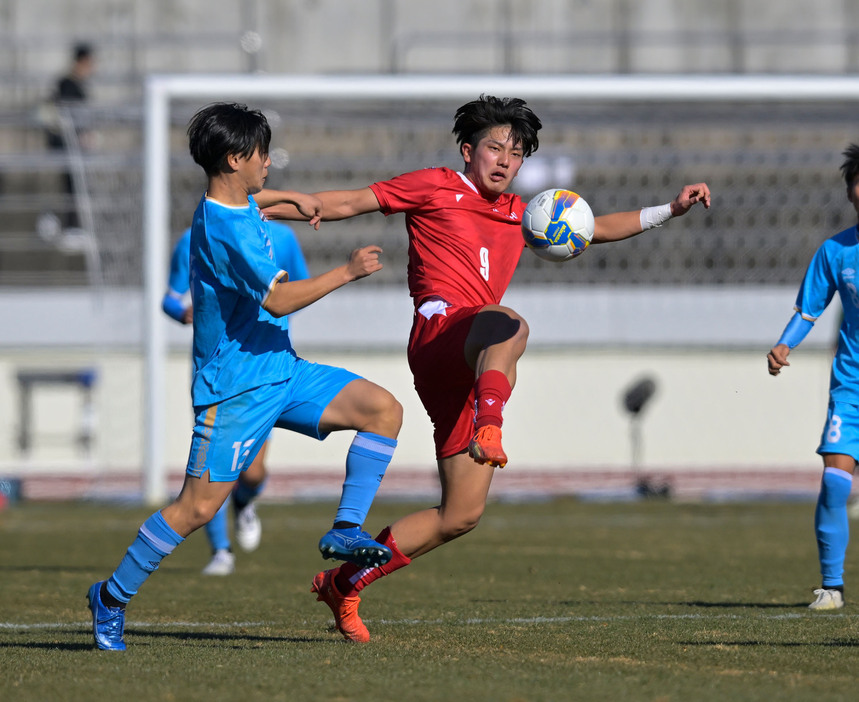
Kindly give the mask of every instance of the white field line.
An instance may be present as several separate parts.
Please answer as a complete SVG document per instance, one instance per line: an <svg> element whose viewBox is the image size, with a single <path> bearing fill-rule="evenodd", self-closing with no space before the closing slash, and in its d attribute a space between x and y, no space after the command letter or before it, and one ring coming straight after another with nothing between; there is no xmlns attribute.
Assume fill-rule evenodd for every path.
<svg viewBox="0 0 859 702"><path fill-rule="evenodd" d="M499 618L435 619L363 619L367 623L400 626L441 625L530 625L599 622L619 622L645 620L744 620L752 619L765 620L791 620L820 616L807 613L759 614L715 614L711 615L690 613L691 614L661 614L647 615L534 617ZM127 621L126 628L151 628L156 627L190 629L229 628L247 628L283 626L284 622L190 622L184 621L156 622ZM88 628L92 625L91 621L69 623L47 622L28 623L0 622L0 630L66 630L84 627ZM830 613L826 618L856 619L859 614L839 614ZM301 624L312 624L305 620Z"/></svg>

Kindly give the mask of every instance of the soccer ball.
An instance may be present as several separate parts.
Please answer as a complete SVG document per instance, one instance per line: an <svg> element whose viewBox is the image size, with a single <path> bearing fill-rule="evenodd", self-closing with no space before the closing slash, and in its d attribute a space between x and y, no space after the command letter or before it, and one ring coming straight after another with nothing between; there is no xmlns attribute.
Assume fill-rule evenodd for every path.
<svg viewBox="0 0 859 702"><path fill-rule="evenodd" d="M561 262L577 257L585 251L591 242L594 232L594 217L590 207L582 197L572 191L561 189L550 189L537 194L528 204L522 218L522 232L526 245L538 256L548 261Z"/></svg>

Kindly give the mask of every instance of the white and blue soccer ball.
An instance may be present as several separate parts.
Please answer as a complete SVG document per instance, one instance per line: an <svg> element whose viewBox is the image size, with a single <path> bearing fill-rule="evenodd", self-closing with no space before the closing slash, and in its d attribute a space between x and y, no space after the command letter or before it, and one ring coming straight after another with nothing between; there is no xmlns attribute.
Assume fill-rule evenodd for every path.
<svg viewBox="0 0 859 702"><path fill-rule="evenodd" d="M528 204L522 218L522 232L526 245L539 257L552 262L563 262L581 255L591 243L594 233L594 216L588 203L577 193L562 189L549 189L533 197Z"/></svg>

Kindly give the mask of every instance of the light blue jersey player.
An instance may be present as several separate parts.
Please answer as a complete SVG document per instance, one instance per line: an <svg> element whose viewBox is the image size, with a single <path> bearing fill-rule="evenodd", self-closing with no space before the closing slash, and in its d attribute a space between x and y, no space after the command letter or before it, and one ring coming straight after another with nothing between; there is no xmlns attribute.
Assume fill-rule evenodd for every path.
<svg viewBox="0 0 859 702"><path fill-rule="evenodd" d="M261 449L246 471L241 473L232 495L236 541L243 550L249 552L259 547L262 527L255 509L254 500L261 493L267 473L265 464L268 442ZM193 311L190 290L190 253L191 231L190 226L178 240L173 250L167 290L162 301L162 308L166 314L182 324L191 324ZM229 499L204 528L212 550L212 558L203 569L202 574L222 576L232 574L235 568L235 556L231 548L228 521ZM297 238L290 227L277 222L269 222L268 234L272 245L276 265L287 272L290 280L303 280L309 277L307 265ZM288 317L283 317L276 321L286 328L288 324Z"/></svg>
<svg viewBox="0 0 859 702"><path fill-rule="evenodd" d="M843 307L843 320L840 328L837 348L831 368L828 413L817 453L823 457L824 469L815 515L815 527L822 580L821 588L815 590L816 599L808 606L814 610L834 610L844 607L844 565L849 537L848 505L856 463L859 459L859 288L859 228L852 226L825 241L814 254L803 280L796 300L795 313L778 342L768 354L768 368L771 375L778 375L783 367L790 365L787 359L790 351L802 341L837 292ZM859 218L859 145L851 144L843 153L846 159L841 167L847 190L847 196Z"/></svg>
<svg viewBox="0 0 859 702"><path fill-rule="evenodd" d="M165 558L194 531L209 522L231 494L240 474L249 467L275 425L322 440L332 431L351 430L356 432L346 457L346 474L333 526L319 541L322 557L347 560L363 567L378 567L391 560L392 551L365 532L362 526L394 451L402 420L402 407L388 391L344 369L312 363L297 356L280 318L307 306L344 285L381 270L379 246L369 246L354 250L346 263L316 277L293 281L276 262L268 225L258 208L290 201L316 226L322 204L317 197L295 192L262 190L269 166L270 126L262 113L238 104L214 103L196 112L188 128L191 155L207 174L208 187L194 215L190 246L191 291L193 304L193 367L192 394L195 422L184 483L178 498L146 520L111 577L93 584L87 593L96 647L103 650L124 650L125 606Z"/></svg>

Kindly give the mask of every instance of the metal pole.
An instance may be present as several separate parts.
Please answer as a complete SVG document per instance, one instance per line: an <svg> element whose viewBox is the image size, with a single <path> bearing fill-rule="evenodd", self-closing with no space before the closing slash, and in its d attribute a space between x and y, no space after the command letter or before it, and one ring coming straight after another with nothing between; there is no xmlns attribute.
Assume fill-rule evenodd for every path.
<svg viewBox="0 0 859 702"><path fill-rule="evenodd" d="M144 133L144 195L147 206L144 211L144 308L143 312L145 355L144 392L145 401L144 456L144 498L146 503L154 506L163 503L167 496L165 463L165 404L166 329L160 310L160 301L166 287L167 234L169 227L169 94L155 77L146 82L145 99L146 103Z"/></svg>

